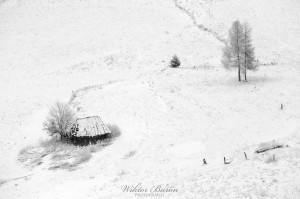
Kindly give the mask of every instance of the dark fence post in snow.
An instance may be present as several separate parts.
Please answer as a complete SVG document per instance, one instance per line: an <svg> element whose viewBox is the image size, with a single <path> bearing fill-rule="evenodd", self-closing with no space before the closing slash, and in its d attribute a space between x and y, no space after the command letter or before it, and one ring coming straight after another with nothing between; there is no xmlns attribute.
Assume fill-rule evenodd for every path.
<svg viewBox="0 0 300 199"><path fill-rule="evenodd" d="M226 162L226 158L224 156L224 164L230 164L231 162L229 159L228 162Z"/></svg>

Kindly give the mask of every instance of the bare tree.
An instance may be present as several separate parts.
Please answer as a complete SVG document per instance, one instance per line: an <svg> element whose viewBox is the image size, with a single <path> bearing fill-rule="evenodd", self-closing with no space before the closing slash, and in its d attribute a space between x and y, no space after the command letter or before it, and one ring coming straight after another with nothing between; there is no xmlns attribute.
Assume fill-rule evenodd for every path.
<svg viewBox="0 0 300 199"><path fill-rule="evenodd" d="M44 123L44 130L46 130L49 135L52 136L56 134L60 135L62 140L63 139L68 138L70 135L70 129L72 125L75 121L75 115L71 109L70 109L69 105L64 103L58 102L56 102L50 109L46 120Z"/></svg>
<svg viewBox="0 0 300 199"><path fill-rule="evenodd" d="M241 73L242 61L243 39L243 28L239 20L236 20L232 25L229 31L228 40L224 48L223 49L223 54L222 63L224 67L228 69L233 68L238 68L238 81L241 81Z"/></svg>
<svg viewBox="0 0 300 199"><path fill-rule="evenodd" d="M242 63L243 67L244 77L245 81L247 81L247 70L256 70L258 66L255 62L255 58L254 49L255 49L252 45L251 33L251 29L248 24L247 22L244 22L242 26L243 28L243 49L242 47L243 55L243 59L244 61Z"/></svg>

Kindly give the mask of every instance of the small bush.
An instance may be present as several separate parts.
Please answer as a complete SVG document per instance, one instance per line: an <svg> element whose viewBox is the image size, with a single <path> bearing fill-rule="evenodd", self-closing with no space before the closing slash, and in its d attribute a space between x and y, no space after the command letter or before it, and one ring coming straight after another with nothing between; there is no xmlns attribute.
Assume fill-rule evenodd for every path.
<svg viewBox="0 0 300 199"><path fill-rule="evenodd" d="M71 104L77 96L77 92L72 91L72 94L69 100L69 104Z"/></svg>
<svg viewBox="0 0 300 199"><path fill-rule="evenodd" d="M121 131L119 127L117 125L113 124L107 124L108 129L112 132L108 135L108 138L112 139L120 136L121 135Z"/></svg>
<svg viewBox="0 0 300 199"><path fill-rule="evenodd" d="M265 161L265 163L270 164L268 163L273 163L277 162L277 160L275 156L275 154L271 155L269 155Z"/></svg>
<svg viewBox="0 0 300 199"><path fill-rule="evenodd" d="M46 120L44 123L44 130L51 136L53 136L59 134L62 140L68 140L68 137L69 139L71 135L70 133L70 129L72 125L75 121L75 115L71 109L70 109L69 105L64 103L58 102L56 102L50 109Z"/></svg>
<svg viewBox="0 0 300 199"><path fill-rule="evenodd" d="M179 59L175 54L170 62L170 67L174 68L178 68L180 65L181 64Z"/></svg>

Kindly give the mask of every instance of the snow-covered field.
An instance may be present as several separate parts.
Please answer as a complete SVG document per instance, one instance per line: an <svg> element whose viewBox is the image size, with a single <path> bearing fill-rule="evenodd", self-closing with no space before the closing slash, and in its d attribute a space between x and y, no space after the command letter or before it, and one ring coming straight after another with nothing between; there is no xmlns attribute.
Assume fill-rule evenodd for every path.
<svg viewBox="0 0 300 199"><path fill-rule="evenodd" d="M0 2L0 198L139 198L136 194L122 191L125 185L149 188L160 185L175 187L179 192L153 196L144 195L140 198L300 198L300 38L300 3L296 0L254 0L250 1L242 0L181 0L176 3L171 0L26 0L9 0ZM27 169L17 161L17 154L23 147L34 144L47 137L42 127L48 107L57 100L68 102L73 91L78 91L72 105L79 109L78 116L100 115L105 122L117 124L123 133L113 144L94 154L91 160L73 171L59 170L50 170L43 164L31 170ZM237 71L225 71L220 64L223 43L216 39L215 34L225 39L232 22L237 18L248 21L253 29L253 43L256 48L256 56L264 65L256 72L249 72L248 82L237 82ZM253 153L260 143L274 141L290 146L269 151L261 155ZM176 53L183 64L177 69L168 68L169 61ZM224 165L223 156L232 160L231 164ZM203 31L196 24L213 31ZM29 174L34 174L26 178L14 179ZM275 154L276 162L268 161ZM244 151L250 159L245 161ZM208 164L203 166L203 157ZM285 109L280 109L282 103Z"/></svg>

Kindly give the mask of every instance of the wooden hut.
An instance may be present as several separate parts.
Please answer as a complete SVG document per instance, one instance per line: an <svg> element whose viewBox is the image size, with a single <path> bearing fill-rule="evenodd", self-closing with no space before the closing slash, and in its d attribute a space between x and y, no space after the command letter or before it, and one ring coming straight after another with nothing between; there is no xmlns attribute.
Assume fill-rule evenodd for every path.
<svg viewBox="0 0 300 199"><path fill-rule="evenodd" d="M81 144L83 145L91 143L95 143L97 140L105 138L107 135L111 133L111 132L101 119L99 116L89 116L91 117L80 118L76 120L75 124L71 127L72 142L76 144Z"/></svg>

